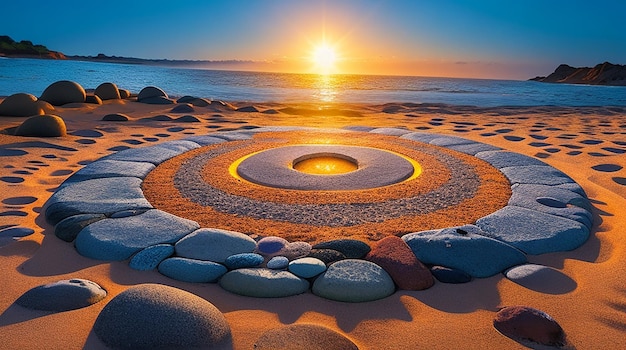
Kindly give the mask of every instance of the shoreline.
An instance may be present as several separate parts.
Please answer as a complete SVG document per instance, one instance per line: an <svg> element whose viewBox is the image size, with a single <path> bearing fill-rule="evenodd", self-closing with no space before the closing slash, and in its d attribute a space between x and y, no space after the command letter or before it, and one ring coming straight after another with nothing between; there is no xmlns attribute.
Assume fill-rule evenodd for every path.
<svg viewBox="0 0 626 350"><path fill-rule="evenodd" d="M626 298L621 278L626 271L626 237L619 234L626 221L620 209L626 207L626 107L477 107L431 104L339 104L322 111L314 104L230 102L241 111L223 106L195 107L187 113L172 113L173 106L148 105L127 100L110 100L101 105L79 104L55 108L55 113L65 120L69 136L58 138L30 138L0 134L0 150L17 150L15 155L1 155L4 166L0 170L1 227L31 228L35 232L0 248L2 285L7 286L0 297L0 331L5 337L6 348L42 347L104 348L92 331L95 318L111 299L133 285L144 283L160 283L189 291L213 303L225 316L232 331L234 349L249 349L266 331L292 324L311 324L322 325L347 337L362 349L425 347L430 348L453 348L463 344L469 348L527 348L495 331L492 324L495 313L503 306L526 305L545 311L555 318L564 329L569 344L576 348L606 348L621 344L626 327L623 308ZM92 260L79 255L71 244L58 239L41 213L45 202L65 179L86 164L123 148L134 148L227 130L244 130L256 127L293 125L324 128L365 127L398 128L465 138L538 158L570 176L583 187L593 204L594 224L589 241L573 251L532 256L529 262L552 267L576 282L574 290L560 291L548 280L540 280L543 290L524 287L501 275L476 279L464 284L435 283L432 288L421 291L399 291L387 298L371 302L351 304L326 300L309 293L281 299L258 299L231 294L212 284L200 284L175 281L153 271L135 271L125 262L109 262ZM109 293L103 301L82 309L56 313L29 310L13 304L18 297L33 287L67 278L87 278L100 284ZM17 126L27 118L0 117L0 130ZM104 122L101 117L110 113L123 113L131 118L126 122ZM199 121L186 123L174 119L191 114ZM164 114L173 118L170 122L149 119Z"/></svg>

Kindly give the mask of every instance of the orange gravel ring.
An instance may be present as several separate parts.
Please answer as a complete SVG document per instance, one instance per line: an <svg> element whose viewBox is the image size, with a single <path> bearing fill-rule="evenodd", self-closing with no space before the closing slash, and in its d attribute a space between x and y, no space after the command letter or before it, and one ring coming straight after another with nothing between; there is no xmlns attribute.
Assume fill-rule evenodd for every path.
<svg viewBox="0 0 626 350"><path fill-rule="evenodd" d="M348 132L342 133L271 132L256 134L252 140L228 142L196 149L162 163L147 176L142 185L144 195L154 207L184 218L196 221L203 227L213 227L242 232L255 236L279 236L291 241L319 242L340 237L375 241L389 235L402 235L406 233L473 223L478 219L494 212L506 205L511 194L510 183L496 168L477 158L444 148L389 136L368 133ZM422 165L423 172L419 178L392 185L373 189L353 191L306 191L277 189L261 186L234 178L228 172L228 167L236 160L248 154L264 149L294 144L321 144L326 143L373 147L393 151L417 161ZM209 152L215 154L205 160L198 176L194 176L190 182L196 181L203 186L237 199L270 206L274 205L289 208L300 206L319 207L325 205L345 205L346 209L359 204L385 207L389 203L407 198L419 198L429 195L443 186L456 187L462 192L466 184L462 181L450 182L456 174L451 173L450 161L458 163L458 167L470 170L472 176L478 180L473 195L454 204L425 213L400 215L373 222L367 222L342 226L317 225L301 222L290 222L288 213L278 218L251 217L243 213L228 213L211 206L206 206L194 201L176 179L185 173L190 164Z"/></svg>

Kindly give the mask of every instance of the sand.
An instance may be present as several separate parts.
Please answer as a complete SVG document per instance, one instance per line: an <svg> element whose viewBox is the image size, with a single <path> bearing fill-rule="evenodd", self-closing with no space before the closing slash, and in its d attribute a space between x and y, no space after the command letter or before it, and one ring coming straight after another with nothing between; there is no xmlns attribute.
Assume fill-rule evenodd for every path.
<svg viewBox="0 0 626 350"><path fill-rule="evenodd" d="M498 333L492 325L495 314L502 306L525 305L549 312L565 330L569 344L576 349L620 348L626 346L626 285L623 278L626 272L626 156L626 108L562 108L558 107L486 108L409 104L320 106L304 105L254 104L258 110L267 113L239 112L227 108L199 107L192 114L201 120L197 123L165 122L140 120L165 113L175 118L182 115L170 113L172 106L147 105L129 101L109 101L99 106L82 104L57 108L56 114L66 120L69 136L61 138L29 138L0 135L0 178L0 229L14 226L33 229L35 233L10 243L5 237L0 250L0 341L4 349L44 348L55 349L105 348L92 331L95 319L109 300L130 286L142 283L160 283L187 290L208 300L224 313L232 331L234 349L250 349L266 330L294 323L323 325L346 336L362 349L453 349L523 349L523 345ZM527 289L499 275L456 285L437 282L432 288L422 291L399 291L387 298L372 302L352 304L325 300L310 293L281 299L258 299L233 295L216 285L178 282L153 271L145 272L131 269L126 262L102 262L80 256L71 244L57 238L40 213L42 207L58 185L85 164L117 150L120 146L137 147L228 129L278 125L335 128L350 126L394 127L459 136L539 158L575 179L586 191L594 206L594 226L589 241L575 251L529 256L530 262L554 267L575 281L575 288L565 290L547 281L541 290ZM13 303L17 298L33 287L68 278L84 278L98 283L109 292L106 299L89 307L56 313L28 310ZM132 118L127 122L105 122L100 119L108 113L124 113ZM18 126L25 119L1 117L0 130ZM239 107L252 106L248 103L232 103Z"/></svg>

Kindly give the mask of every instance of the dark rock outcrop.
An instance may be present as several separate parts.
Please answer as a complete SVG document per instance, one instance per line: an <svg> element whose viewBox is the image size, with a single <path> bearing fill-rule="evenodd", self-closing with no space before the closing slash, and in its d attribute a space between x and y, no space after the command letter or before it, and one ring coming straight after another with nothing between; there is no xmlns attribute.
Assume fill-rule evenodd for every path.
<svg viewBox="0 0 626 350"><path fill-rule="evenodd" d="M576 68L562 63L553 73L546 77L538 77L530 79L534 81L554 83L601 85L626 86L626 65L613 64L605 62L594 67L584 67Z"/></svg>

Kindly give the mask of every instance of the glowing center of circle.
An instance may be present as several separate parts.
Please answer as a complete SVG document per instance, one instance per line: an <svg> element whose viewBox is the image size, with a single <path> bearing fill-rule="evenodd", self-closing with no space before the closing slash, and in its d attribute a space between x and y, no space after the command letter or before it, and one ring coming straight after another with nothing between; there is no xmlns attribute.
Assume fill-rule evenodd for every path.
<svg viewBox="0 0 626 350"><path fill-rule="evenodd" d="M357 161L347 156L336 154L313 154L303 156L293 161L293 169L305 173L313 175L332 175L348 173L358 169Z"/></svg>

